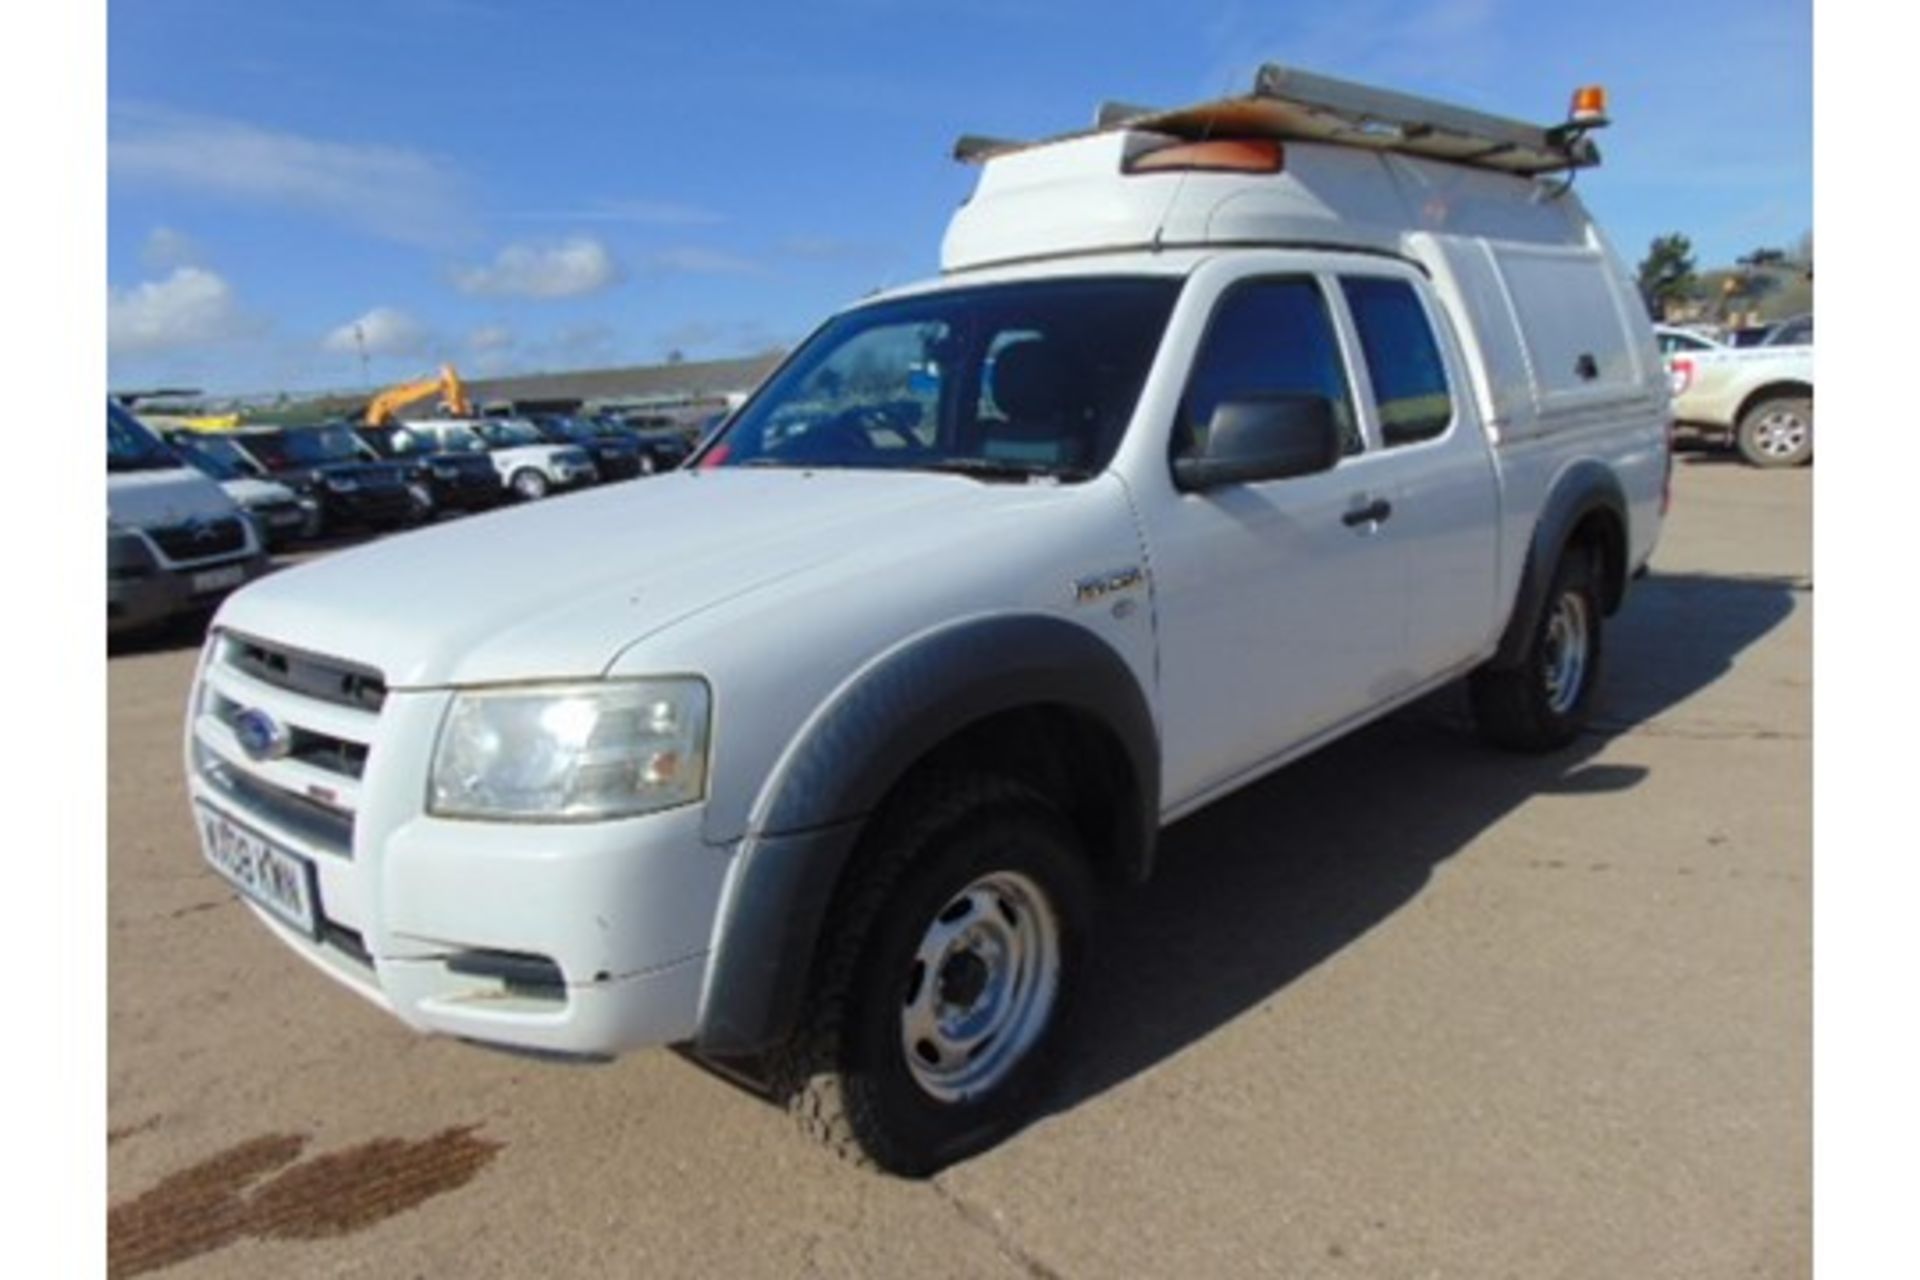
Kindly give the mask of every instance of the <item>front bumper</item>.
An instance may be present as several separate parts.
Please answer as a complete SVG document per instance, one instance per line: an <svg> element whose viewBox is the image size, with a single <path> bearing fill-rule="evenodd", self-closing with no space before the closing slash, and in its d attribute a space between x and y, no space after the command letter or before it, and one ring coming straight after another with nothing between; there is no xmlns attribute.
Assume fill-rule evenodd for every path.
<svg viewBox="0 0 1920 1280"><path fill-rule="evenodd" d="M139 577L107 579L107 618L109 635L119 635L152 626L172 618L212 609L227 593L265 574L271 565L264 551L219 562L178 568L157 568ZM211 575L218 575L218 585L208 585ZM240 572L236 580L231 572L235 568Z"/></svg>
<svg viewBox="0 0 1920 1280"><path fill-rule="evenodd" d="M378 488L359 488L343 491L325 488L319 494L327 524L334 526L360 525L385 528L405 524L414 516L413 494L404 486L383 486Z"/></svg>
<svg viewBox="0 0 1920 1280"><path fill-rule="evenodd" d="M312 535L317 519L317 507L309 501L304 505L300 502L273 502L250 505L246 509L270 547L280 547L298 539Z"/></svg>
<svg viewBox="0 0 1920 1280"><path fill-rule="evenodd" d="M427 480L437 509L480 510L499 504L506 498L506 491L497 473L490 469L483 473L463 473L454 477L444 477L436 473Z"/></svg>
<svg viewBox="0 0 1920 1280"><path fill-rule="evenodd" d="M614 482L638 478L643 471L641 459L639 453L598 454L595 464L601 477L608 482Z"/></svg>
<svg viewBox="0 0 1920 1280"><path fill-rule="evenodd" d="M705 844L700 805L608 822L564 824L447 820L425 814L426 777L435 738L450 695L442 691L392 692L376 716L320 706L223 665L217 636L204 656L187 743L190 795L312 863L321 925L313 938L254 908L277 936L321 969L419 1030L520 1049L590 1057L692 1039L698 1030L713 926L736 847ZM318 770L289 760L249 761L222 717L241 705L264 710L300 733L365 738L367 769L360 779L313 781ZM316 788L332 795L338 817L329 825L302 821Z"/></svg>

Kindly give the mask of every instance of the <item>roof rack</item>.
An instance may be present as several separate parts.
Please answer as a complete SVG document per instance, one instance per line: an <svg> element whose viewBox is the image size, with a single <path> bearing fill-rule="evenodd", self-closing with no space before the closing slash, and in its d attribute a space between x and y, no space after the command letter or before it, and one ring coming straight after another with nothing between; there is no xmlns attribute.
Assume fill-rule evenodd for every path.
<svg viewBox="0 0 1920 1280"><path fill-rule="evenodd" d="M1117 102L1099 105L1094 127L1028 143L968 135L955 142L954 159L974 163L1033 146L1119 129L1146 130L1191 140L1253 137L1297 140L1396 152L1528 177L1598 166L1601 155L1587 132L1607 125L1604 108L1580 107L1566 124L1542 127L1441 102L1270 63L1258 69L1251 93L1166 111ZM1575 102L1601 102L1582 89Z"/></svg>

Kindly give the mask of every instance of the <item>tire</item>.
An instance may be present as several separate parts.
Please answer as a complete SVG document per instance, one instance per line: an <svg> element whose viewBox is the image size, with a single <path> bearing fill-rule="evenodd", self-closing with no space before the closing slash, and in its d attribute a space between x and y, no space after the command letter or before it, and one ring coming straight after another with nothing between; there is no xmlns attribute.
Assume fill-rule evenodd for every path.
<svg viewBox="0 0 1920 1280"><path fill-rule="evenodd" d="M1774 397L1757 402L1742 415L1735 432L1735 444L1742 458L1751 465L1763 468L1783 468L1803 465L1811 461L1813 450L1813 401L1805 397Z"/></svg>
<svg viewBox="0 0 1920 1280"><path fill-rule="evenodd" d="M1511 668L1482 667L1468 682L1476 728L1487 742L1509 750L1539 753L1567 746L1586 726L1601 670L1603 627L1594 556L1580 546L1564 551L1547 594L1546 602L1520 664Z"/></svg>
<svg viewBox="0 0 1920 1280"><path fill-rule="evenodd" d="M549 490L549 484L544 474L534 468L523 468L513 473L509 483L514 496L523 501L534 501L545 497Z"/></svg>
<svg viewBox="0 0 1920 1280"><path fill-rule="evenodd" d="M881 816L829 918L802 1024L769 1061L771 1084L802 1130L850 1161L910 1177L923 1177L1011 1136L1034 1115L1054 1080L1085 963L1094 892L1077 837L1057 810L1036 792L1012 780L974 774L938 774L908 784Z"/></svg>

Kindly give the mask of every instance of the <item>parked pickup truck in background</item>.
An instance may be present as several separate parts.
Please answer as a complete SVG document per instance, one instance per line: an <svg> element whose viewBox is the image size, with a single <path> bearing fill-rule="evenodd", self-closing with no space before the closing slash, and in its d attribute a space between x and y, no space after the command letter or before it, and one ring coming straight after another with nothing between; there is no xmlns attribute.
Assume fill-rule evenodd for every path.
<svg viewBox="0 0 1920 1280"><path fill-rule="evenodd" d="M1502 748L1549 752L1574 740L1594 710L1609 617L1655 550L1670 476L1666 374L1632 282L1563 178L1598 159L1577 125L1549 130L1268 66L1252 98L1112 121L1091 132L993 152L946 234L939 277L866 299L826 321L677 472L423 531L288 569L228 600L202 654L190 707L186 771L206 856L282 940L323 971L420 1030L547 1055L595 1056L679 1043L762 1086L835 1151L903 1174L923 1174L1005 1137L1032 1116L1071 1048L1071 1013L1098 976L1089 947L1097 886L1147 882L1162 826L1450 682L1465 678L1480 732ZM1326 137L1328 114L1353 113L1352 146L1297 136L1302 117ZM1379 121L1406 123L1385 151Z"/></svg>
<svg viewBox="0 0 1920 1280"><path fill-rule="evenodd" d="M1813 455L1813 345L1791 345L1770 342L1746 347L1726 346L1693 332L1662 327L1657 338L1666 355L1677 427L1684 433L1735 447L1746 462L1759 467L1790 467L1810 462Z"/></svg>

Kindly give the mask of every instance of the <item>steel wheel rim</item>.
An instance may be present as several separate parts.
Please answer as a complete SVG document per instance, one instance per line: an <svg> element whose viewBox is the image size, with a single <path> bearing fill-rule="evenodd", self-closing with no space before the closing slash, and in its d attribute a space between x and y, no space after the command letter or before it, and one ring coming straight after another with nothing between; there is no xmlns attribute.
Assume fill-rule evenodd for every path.
<svg viewBox="0 0 1920 1280"><path fill-rule="evenodd" d="M1802 416L1790 410L1774 409L1760 417L1755 434L1755 442L1760 451L1771 457L1788 457L1802 449L1808 439L1808 427Z"/></svg>
<svg viewBox="0 0 1920 1280"><path fill-rule="evenodd" d="M1590 630L1587 604L1584 597L1576 592L1567 592L1561 596L1548 623L1545 644L1544 682L1548 707L1555 714L1564 715L1571 709L1579 697L1586 674L1590 650Z"/></svg>
<svg viewBox="0 0 1920 1280"><path fill-rule="evenodd" d="M1058 995L1061 951L1059 921L1047 897L1029 876L1004 870L980 877L949 898L927 927L908 964L900 1021L902 1051L912 1078L925 1093L943 1103L961 1102L995 1088L1012 1072L1047 1027Z"/></svg>

